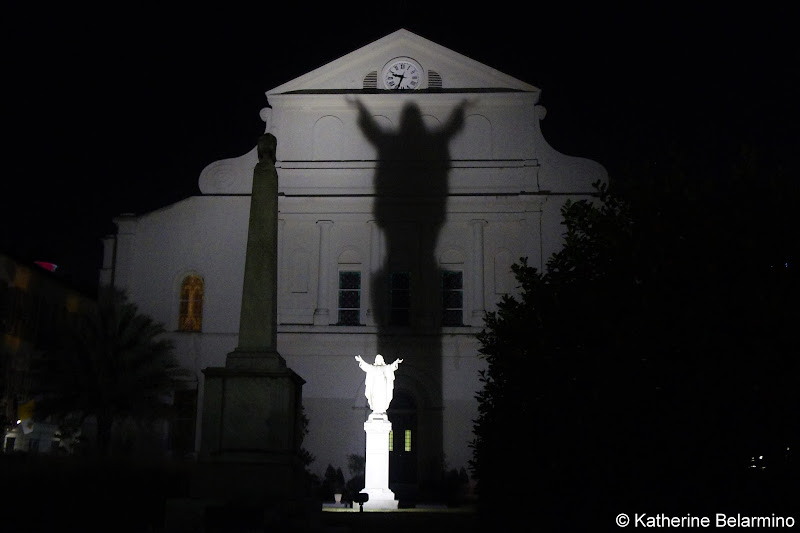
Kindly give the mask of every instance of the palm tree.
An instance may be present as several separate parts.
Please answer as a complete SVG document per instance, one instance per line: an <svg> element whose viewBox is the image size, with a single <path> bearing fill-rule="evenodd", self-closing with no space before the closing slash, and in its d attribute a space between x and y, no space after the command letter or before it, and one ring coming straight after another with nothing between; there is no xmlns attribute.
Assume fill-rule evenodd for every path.
<svg viewBox="0 0 800 533"><path fill-rule="evenodd" d="M139 313L136 305L128 301L125 293L112 287L100 289L96 307L81 315L65 329L61 347L46 354L44 367L36 379L38 395L36 405L37 418L52 417L57 420L63 420L67 417L76 417L81 423L90 417L96 418L98 451L104 455L109 454L112 426L116 420L132 419L139 421L156 419L167 414L174 380L181 372L174 357L172 342L160 336L165 332L163 325L155 322L151 317Z"/></svg>

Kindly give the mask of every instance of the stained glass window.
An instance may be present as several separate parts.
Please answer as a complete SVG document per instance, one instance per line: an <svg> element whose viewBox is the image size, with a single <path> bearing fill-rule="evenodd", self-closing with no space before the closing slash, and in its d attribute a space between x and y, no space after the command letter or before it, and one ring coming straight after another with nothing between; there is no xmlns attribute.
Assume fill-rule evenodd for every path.
<svg viewBox="0 0 800 533"><path fill-rule="evenodd" d="M196 275L190 275L183 279L181 287L179 317L179 331L194 332L199 332L202 328L203 298L204 288L204 283L202 278Z"/></svg>
<svg viewBox="0 0 800 533"><path fill-rule="evenodd" d="M404 440L403 445L403 449L406 453L411 451L411 429L405 429L403 436ZM394 439L393 430L390 430L389 437L389 451L392 452L394 451Z"/></svg>

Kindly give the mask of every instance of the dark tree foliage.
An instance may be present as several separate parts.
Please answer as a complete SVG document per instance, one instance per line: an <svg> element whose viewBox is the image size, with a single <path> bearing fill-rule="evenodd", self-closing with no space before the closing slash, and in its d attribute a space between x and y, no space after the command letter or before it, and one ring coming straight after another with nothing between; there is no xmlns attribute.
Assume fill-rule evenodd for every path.
<svg viewBox="0 0 800 533"><path fill-rule="evenodd" d="M476 478L482 509L493 519L514 516L519 496L532 503L523 510L552 527L567 524L601 528L621 512L690 513L756 509L777 513L797 496L797 481L789 450L797 448L800 379L791 333L798 318L796 281L784 266L792 252L779 246L765 247L763 240L782 242L767 231L762 217L755 222L739 212L746 172L731 179L724 194L686 176L682 159L676 155L669 169L649 169L647 179L613 193L598 183L596 200L567 201L563 207L564 249L551 257L542 273L522 259L512 267L519 285L519 297L503 296L496 312L486 313L484 330L478 336L487 367L480 375L479 414L474 427L472 474ZM768 457L770 466L752 468L751 457ZM778 270L768 267L776 254L785 257Z"/></svg>
<svg viewBox="0 0 800 533"><path fill-rule="evenodd" d="M47 353L42 366L36 374L36 418L52 417L58 421L77 419L79 424L89 417L97 419L97 449L103 456L111 452L111 436L114 423L122 420L151 421L170 414L170 393L173 389L174 380L183 374L174 358L172 343L161 335L166 331L149 316L139 313L137 306L127 300L125 293L109 287L99 292L97 306L81 316L63 332L59 348Z"/></svg>
<svg viewBox="0 0 800 533"><path fill-rule="evenodd" d="M328 464L323 479L321 489L321 496L324 501L334 501L334 494L344 494L346 487L345 480L343 472L341 468L335 468L330 464Z"/></svg>
<svg viewBox="0 0 800 533"><path fill-rule="evenodd" d="M319 476L313 473L309 466L315 461L316 457L303 446L304 441L309 432L308 428L310 420L306 414L304 406L301 403L300 410L299 438L300 442L299 455L300 461L303 467L302 479L304 485L304 489L307 495L313 496L318 493L321 483Z"/></svg>
<svg viewBox="0 0 800 533"><path fill-rule="evenodd" d="M347 497L352 500L361 490L365 488L365 469L366 457L358 454L348 454L348 468L351 477L346 481L345 485Z"/></svg>

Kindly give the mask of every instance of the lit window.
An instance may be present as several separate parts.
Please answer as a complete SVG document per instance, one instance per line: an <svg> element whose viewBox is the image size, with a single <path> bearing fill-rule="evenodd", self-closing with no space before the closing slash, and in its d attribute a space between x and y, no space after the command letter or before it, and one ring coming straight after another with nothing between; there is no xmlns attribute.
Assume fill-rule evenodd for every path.
<svg viewBox="0 0 800 533"><path fill-rule="evenodd" d="M361 271L339 271L339 278L338 317L338 325L360 325L361 276Z"/></svg>
<svg viewBox="0 0 800 533"><path fill-rule="evenodd" d="M463 325L463 273L460 271L444 270L441 273L442 301L442 324L445 326L459 326Z"/></svg>
<svg viewBox="0 0 800 533"><path fill-rule="evenodd" d="M204 283L201 277L194 275L189 275L183 281L181 287L179 317L179 331L196 332L201 331L202 323Z"/></svg>
<svg viewBox="0 0 800 533"><path fill-rule="evenodd" d="M405 452L411 452L411 430L407 428L404 432L404 438L403 447ZM389 437L389 451L392 452L394 451L394 439L393 430L390 430Z"/></svg>
<svg viewBox="0 0 800 533"><path fill-rule="evenodd" d="M390 279L390 314L389 319L391 325L409 325L410 321L410 306L411 276L409 272L392 272Z"/></svg>

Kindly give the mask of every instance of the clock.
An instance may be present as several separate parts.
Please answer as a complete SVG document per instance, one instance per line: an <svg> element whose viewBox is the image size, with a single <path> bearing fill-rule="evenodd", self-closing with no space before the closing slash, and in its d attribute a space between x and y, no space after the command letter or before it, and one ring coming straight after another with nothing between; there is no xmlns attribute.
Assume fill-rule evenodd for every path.
<svg viewBox="0 0 800 533"><path fill-rule="evenodd" d="M400 57L392 60L385 66L382 72L382 80L385 88L391 90L411 90L419 88L422 82L422 68L419 63L412 59L407 57Z"/></svg>

